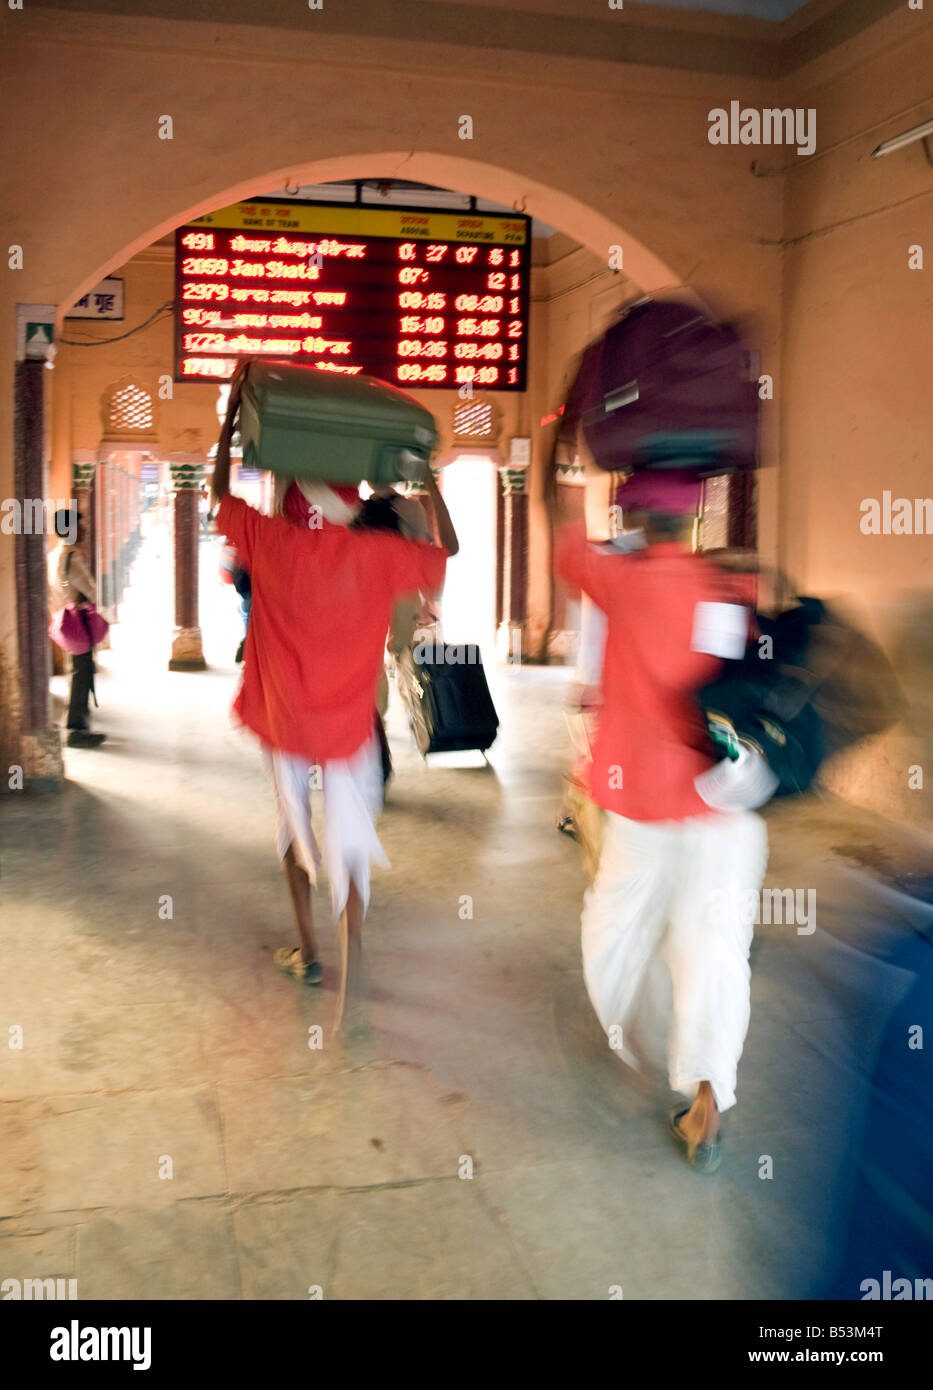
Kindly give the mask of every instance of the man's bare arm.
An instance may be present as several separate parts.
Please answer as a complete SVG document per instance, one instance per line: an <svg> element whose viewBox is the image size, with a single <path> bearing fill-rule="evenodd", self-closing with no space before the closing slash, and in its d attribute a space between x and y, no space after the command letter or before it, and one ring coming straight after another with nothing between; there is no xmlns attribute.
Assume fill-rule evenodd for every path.
<svg viewBox="0 0 933 1390"><path fill-rule="evenodd" d="M459 552L459 543L448 510L438 487L432 471L429 467L426 471L425 484L428 494L432 499L437 532L437 539L440 545L446 549L451 558Z"/></svg>
<svg viewBox="0 0 933 1390"><path fill-rule="evenodd" d="M240 363L236 370L232 379L227 415L220 435L211 486L212 503L216 506L229 491L230 459L230 448L234 427L234 422L241 398L242 385L248 363Z"/></svg>

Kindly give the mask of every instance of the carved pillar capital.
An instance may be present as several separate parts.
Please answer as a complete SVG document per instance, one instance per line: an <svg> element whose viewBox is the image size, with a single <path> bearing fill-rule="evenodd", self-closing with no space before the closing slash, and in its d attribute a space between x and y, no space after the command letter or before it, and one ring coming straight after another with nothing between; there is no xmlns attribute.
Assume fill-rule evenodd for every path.
<svg viewBox="0 0 933 1390"><path fill-rule="evenodd" d="M198 553L199 545L197 492L199 477L193 482L175 480L176 463L172 463L172 470L176 491L174 503L175 617L175 625L169 669L175 671L193 671L206 669L198 620Z"/></svg>
<svg viewBox="0 0 933 1390"><path fill-rule="evenodd" d="M521 468L511 468L507 466L498 469L503 495L524 495L527 490L527 469Z"/></svg>
<svg viewBox="0 0 933 1390"><path fill-rule="evenodd" d="M499 563L502 603L501 618L497 639L499 660L520 665L525 644L527 577L528 523L527 469L504 466L498 469L502 487L501 548Z"/></svg>
<svg viewBox="0 0 933 1390"><path fill-rule="evenodd" d="M414 480L405 483L400 490L402 496L409 496L424 497L427 493L427 489L425 483L419 480ZM432 467L431 472L436 483L439 483L442 470L439 468Z"/></svg>
<svg viewBox="0 0 933 1390"><path fill-rule="evenodd" d="M74 490L89 489L92 485L95 476L97 464L96 461L72 461L72 483Z"/></svg>
<svg viewBox="0 0 933 1390"><path fill-rule="evenodd" d="M181 462L170 460L170 468L173 486L175 491L198 490L202 484L204 476L204 465L199 462Z"/></svg>

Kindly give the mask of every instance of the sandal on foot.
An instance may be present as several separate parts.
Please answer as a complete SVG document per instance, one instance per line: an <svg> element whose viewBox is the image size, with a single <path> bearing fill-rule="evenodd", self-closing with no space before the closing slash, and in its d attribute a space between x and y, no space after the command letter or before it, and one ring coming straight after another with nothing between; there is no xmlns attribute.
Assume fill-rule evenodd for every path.
<svg viewBox="0 0 933 1390"><path fill-rule="evenodd" d="M290 948L283 947L276 951L273 958L274 963L277 968L296 979L310 985L320 985L323 973L320 962L316 960L306 963L302 960L300 947Z"/></svg>
<svg viewBox="0 0 933 1390"><path fill-rule="evenodd" d="M689 1111L689 1106L673 1111L670 1116L669 1126L671 1134L685 1147L687 1161L696 1172L706 1175L712 1174L719 1168L721 1161L721 1143L719 1139L709 1142L704 1140L694 1145L680 1129L680 1122Z"/></svg>

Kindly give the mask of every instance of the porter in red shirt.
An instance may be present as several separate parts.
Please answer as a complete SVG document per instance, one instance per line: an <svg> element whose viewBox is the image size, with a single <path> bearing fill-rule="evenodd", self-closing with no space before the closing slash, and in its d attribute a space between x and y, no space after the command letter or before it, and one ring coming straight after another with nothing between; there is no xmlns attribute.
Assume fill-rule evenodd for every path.
<svg viewBox="0 0 933 1390"><path fill-rule="evenodd" d="M720 671L720 659L692 649L696 607L700 602L721 603L725 599L722 575L707 561L687 551L677 542L655 544L638 553L623 556L587 543L584 523L568 525L558 532L556 566L563 578L585 591L607 615L608 625L603 673L603 702L590 773L592 798L599 806L634 821L666 821L711 814L695 789L693 779L716 762L695 699L695 692Z"/></svg>
<svg viewBox="0 0 933 1390"><path fill-rule="evenodd" d="M417 591L436 592L443 582L448 551L385 531L358 531L326 523L319 529L300 527L283 517L268 517L228 493L222 498L217 513L218 530L234 545L252 581L252 605L245 649L243 684L233 706L236 714L269 748L305 757L311 765L349 758L372 736L376 685L394 599Z"/></svg>

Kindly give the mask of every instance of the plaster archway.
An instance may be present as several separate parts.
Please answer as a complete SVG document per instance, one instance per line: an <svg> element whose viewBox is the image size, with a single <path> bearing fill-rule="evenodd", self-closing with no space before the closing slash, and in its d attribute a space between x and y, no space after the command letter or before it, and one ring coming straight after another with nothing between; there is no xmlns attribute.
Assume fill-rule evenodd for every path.
<svg viewBox="0 0 933 1390"><path fill-rule="evenodd" d="M514 169L469 158L421 150L354 153L280 166L219 187L210 185L208 175L202 180L203 196L178 205L165 194L166 215L115 247L106 260L90 266L58 302L57 325L60 330L65 311L107 275L182 224L238 201L288 186L308 187L337 180L398 178L480 197L520 211L562 231L608 264L617 262L616 246L622 249L621 272L627 282L646 292L680 284L681 276L636 236L573 194L531 178ZM529 478L529 611L534 612L532 651L544 653L551 605L550 523L540 478ZM119 208L124 234L133 206L126 202Z"/></svg>
<svg viewBox="0 0 933 1390"><path fill-rule="evenodd" d="M145 228L121 246L104 262L89 269L59 303L57 321L60 330L65 311L107 275L137 253L186 222L243 199L293 183L304 187L337 180L384 178L419 182L489 199L529 214L560 230L608 262L611 246L622 246L625 276L646 292L682 284L679 274L624 228L575 197L506 168L476 160L425 151L347 155L279 168L242 180L175 209L155 225Z"/></svg>

